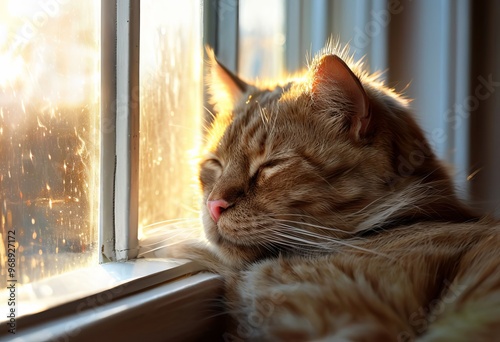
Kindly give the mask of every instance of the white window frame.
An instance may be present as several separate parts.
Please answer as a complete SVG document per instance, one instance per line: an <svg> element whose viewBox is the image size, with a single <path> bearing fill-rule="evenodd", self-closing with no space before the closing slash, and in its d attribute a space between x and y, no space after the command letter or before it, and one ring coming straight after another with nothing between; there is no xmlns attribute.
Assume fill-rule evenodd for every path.
<svg viewBox="0 0 500 342"><path fill-rule="evenodd" d="M99 265L77 270L28 284L17 289L16 335L10 335L5 328L0 331L0 341L65 340L77 341L100 340L104 337L131 339L145 339L152 341L191 339L220 334L222 316L214 308L222 309L219 305L223 287L220 275L199 272L204 270L197 264L188 260L137 259L139 245L138 234L139 120L139 64L140 0L102 0L101 5L101 132L99 234ZM236 67L238 0L204 0L203 11L204 25L211 20L216 29L210 28L204 42L213 46L217 43L216 53L230 66ZM220 30L230 25L231 30Z"/></svg>
<svg viewBox="0 0 500 342"><path fill-rule="evenodd" d="M113 0L102 1L101 22L116 22L116 25L102 25L101 31L102 43L101 57L102 87L107 92L102 94L101 105L102 124L106 129L101 129L101 183L100 224L99 247L101 245L100 262L133 260L137 257L139 248L138 231L139 158L140 99L139 90L140 0ZM205 0L202 8L205 33L205 44L212 46L219 60L233 70L237 70L238 28L238 0Z"/></svg>
<svg viewBox="0 0 500 342"><path fill-rule="evenodd" d="M101 132L101 189L99 246L101 246L100 261L123 261L136 258L138 253L138 224L139 160L139 118L140 114L139 81L139 64L140 2L137 0L101 1L101 75L101 87L104 91L101 98L102 127ZM104 24L111 22L117 25Z"/></svg>

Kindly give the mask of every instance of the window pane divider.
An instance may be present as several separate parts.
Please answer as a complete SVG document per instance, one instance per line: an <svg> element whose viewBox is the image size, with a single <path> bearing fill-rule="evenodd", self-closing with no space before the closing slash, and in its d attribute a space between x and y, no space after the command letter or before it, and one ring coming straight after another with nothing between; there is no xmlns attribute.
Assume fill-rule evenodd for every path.
<svg viewBox="0 0 500 342"><path fill-rule="evenodd" d="M138 252L138 190L139 162L139 46L140 4L139 0L102 1L101 20L102 24L101 43L101 93L101 147L100 228L99 244L101 248L100 262L109 261L122 261L135 258Z"/></svg>

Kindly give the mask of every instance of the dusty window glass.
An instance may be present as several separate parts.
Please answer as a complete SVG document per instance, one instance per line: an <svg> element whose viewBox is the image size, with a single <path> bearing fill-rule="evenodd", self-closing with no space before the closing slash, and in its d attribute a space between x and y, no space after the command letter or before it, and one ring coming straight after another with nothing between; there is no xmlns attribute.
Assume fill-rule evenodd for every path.
<svg viewBox="0 0 500 342"><path fill-rule="evenodd" d="M285 22L285 4L284 0L240 0L239 7L239 51L245 51L239 54L239 75L253 80L257 77L266 79L278 77L282 75L284 71Z"/></svg>
<svg viewBox="0 0 500 342"><path fill-rule="evenodd" d="M177 227L189 228L193 226L198 219L199 201L197 175L197 156L200 138L202 111L202 80L201 1L154 0L142 0L141 5L140 64L140 145L139 204L139 238L152 234L156 231L166 232L165 225L170 225L170 237L174 236L171 231Z"/></svg>
<svg viewBox="0 0 500 342"><path fill-rule="evenodd" d="M0 235L0 288L5 288L6 280L14 278L20 283L26 283L97 262L97 236L99 124L99 39L100 5L98 1L66 1L0 0ZM9 253L15 245L15 268L6 267Z"/></svg>

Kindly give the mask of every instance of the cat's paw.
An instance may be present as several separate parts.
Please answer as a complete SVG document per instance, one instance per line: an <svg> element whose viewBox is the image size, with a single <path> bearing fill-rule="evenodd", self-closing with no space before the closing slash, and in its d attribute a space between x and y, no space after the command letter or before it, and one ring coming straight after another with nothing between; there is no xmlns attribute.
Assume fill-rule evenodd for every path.
<svg viewBox="0 0 500 342"><path fill-rule="evenodd" d="M207 245L200 241L195 240L191 240L176 244L163 245L156 243L151 243L147 241L141 241L139 249L139 257L167 258L186 259L195 260L199 257L202 257L205 253L209 253L209 249Z"/></svg>
<svg viewBox="0 0 500 342"><path fill-rule="evenodd" d="M207 244L203 242L199 241L187 241L180 243L171 245L166 248L164 252L165 257L171 258L182 259L188 259L194 261L201 261L208 258L210 259L213 253Z"/></svg>
<svg viewBox="0 0 500 342"><path fill-rule="evenodd" d="M228 267L220 258L207 242L195 240L187 241L181 243L170 245L154 251L154 257L181 259L187 259L195 262L207 270L221 274L226 274L230 272Z"/></svg>

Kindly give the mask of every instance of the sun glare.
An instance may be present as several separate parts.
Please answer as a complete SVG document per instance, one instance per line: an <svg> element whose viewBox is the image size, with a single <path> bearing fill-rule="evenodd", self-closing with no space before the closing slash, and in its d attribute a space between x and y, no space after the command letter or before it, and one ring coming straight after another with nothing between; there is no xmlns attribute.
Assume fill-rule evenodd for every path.
<svg viewBox="0 0 500 342"><path fill-rule="evenodd" d="M141 104L140 174L139 195L139 236L142 238L158 228L174 223L178 226L191 225L198 216L198 203L199 199L196 180L197 166L196 158L201 138L202 98L202 84L201 1L153 0L142 0L141 5L141 53L140 58Z"/></svg>
<svg viewBox="0 0 500 342"><path fill-rule="evenodd" d="M24 62L23 58L20 56L14 56L7 54L0 54L0 87L5 88L9 85L15 84L15 81L19 79L22 73Z"/></svg>
<svg viewBox="0 0 500 342"><path fill-rule="evenodd" d="M0 233L4 238L9 231L16 231L18 283L24 284L97 261L96 244L97 201L94 197L97 192L98 176L97 172L99 124L99 31L100 1L34 1L0 0L0 217ZM0 271L0 285L7 279L3 267ZM5 246L0 246L1 260L5 257Z"/></svg>

